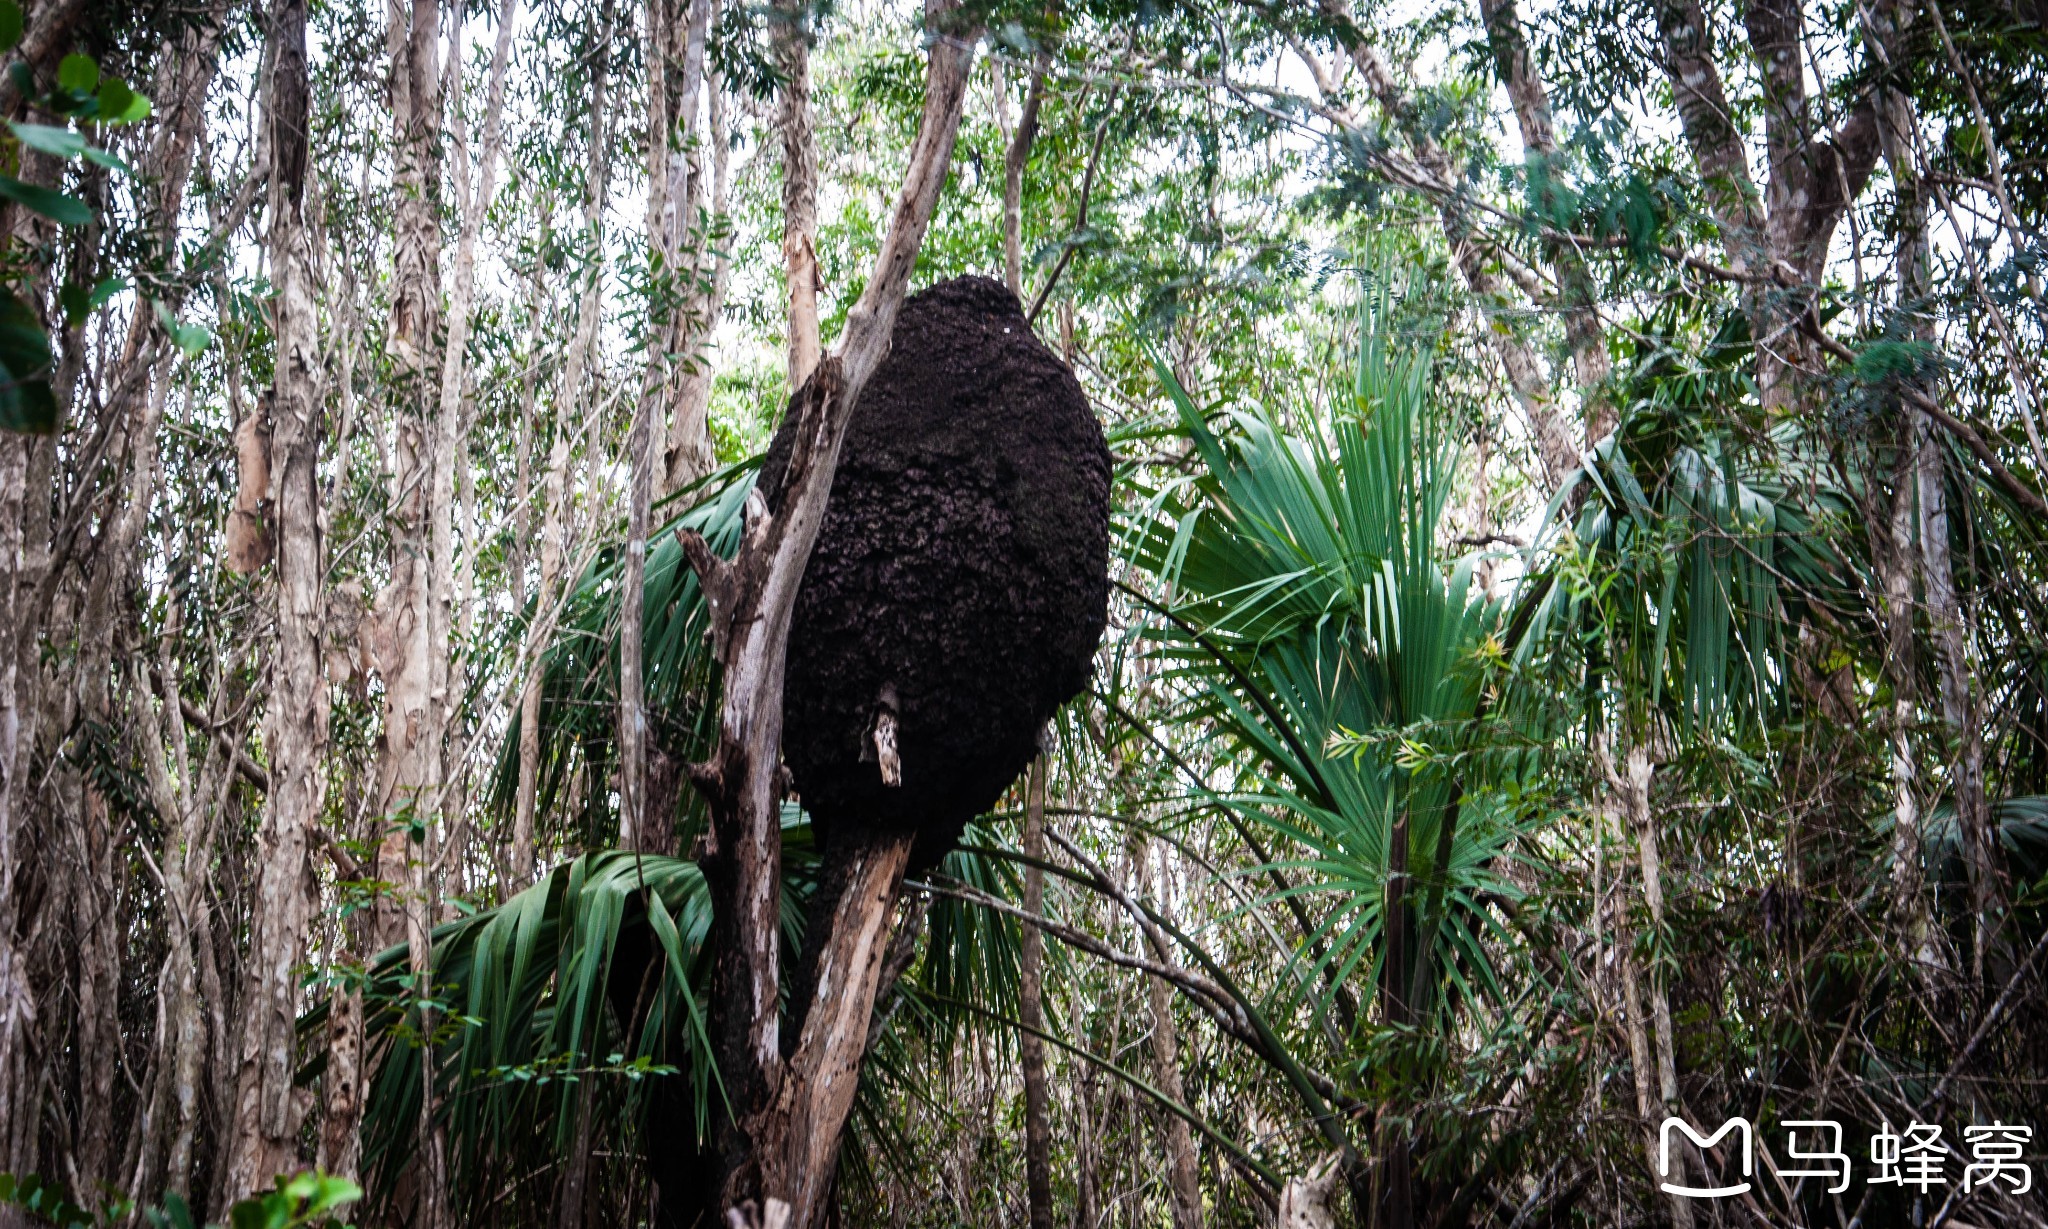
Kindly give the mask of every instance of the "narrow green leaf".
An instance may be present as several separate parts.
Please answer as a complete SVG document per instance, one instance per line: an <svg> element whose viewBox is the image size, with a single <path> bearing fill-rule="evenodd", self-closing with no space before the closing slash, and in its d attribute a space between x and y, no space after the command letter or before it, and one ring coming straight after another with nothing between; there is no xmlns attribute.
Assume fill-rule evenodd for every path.
<svg viewBox="0 0 2048 1229"><path fill-rule="evenodd" d="M9 122L8 127L24 146L65 159L77 157L85 152L86 143L80 134L68 128L21 122Z"/></svg>
<svg viewBox="0 0 2048 1229"><path fill-rule="evenodd" d="M12 200L38 214L64 225L72 226L83 225L91 221L93 216L89 207L75 198L56 191L6 176L0 176L0 196Z"/></svg>

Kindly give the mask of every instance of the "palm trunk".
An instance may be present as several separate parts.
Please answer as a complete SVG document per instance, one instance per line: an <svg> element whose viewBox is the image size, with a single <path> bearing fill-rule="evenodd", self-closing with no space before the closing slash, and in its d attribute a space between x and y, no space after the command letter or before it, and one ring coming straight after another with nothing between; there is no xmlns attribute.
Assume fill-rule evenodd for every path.
<svg viewBox="0 0 2048 1229"><path fill-rule="evenodd" d="M266 1187L273 1176L296 1168L299 1113L292 1084L299 1003L297 969L303 958L316 899L309 852L324 809L328 709L322 643L325 613L318 480L319 429L317 311L310 239L304 213L309 93L304 0L283 0L276 25L270 120L272 154L271 261L278 288L275 323L277 347L272 405L271 468L276 486L277 560L277 647L265 724L271 783L259 836L258 877L248 964L241 999L243 1023L223 1189L231 1198Z"/></svg>
<svg viewBox="0 0 2048 1229"><path fill-rule="evenodd" d="M1411 934L1409 814L1404 806L1397 811L1387 837L1387 875L1382 912L1384 953L1381 960L1379 993L1382 1023L1391 1027L1406 1028L1415 1022L1407 991L1410 981ZM1409 1129L1399 1104L1385 1107L1378 1129L1381 1162L1375 1178L1374 1223L1384 1229L1410 1229L1414 1222L1412 1152Z"/></svg>

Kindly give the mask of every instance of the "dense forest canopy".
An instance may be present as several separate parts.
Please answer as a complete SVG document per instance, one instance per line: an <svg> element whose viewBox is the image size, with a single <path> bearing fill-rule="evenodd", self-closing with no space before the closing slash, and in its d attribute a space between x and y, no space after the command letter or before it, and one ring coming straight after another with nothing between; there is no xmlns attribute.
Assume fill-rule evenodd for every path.
<svg viewBox="0 0 2048 1229"><path fill-rule="evenodd" d="M2037 0L1427 0L843 0L388 0L0 0L0 1224L953 1226L2044 1226L2048 1216L2048 709L2048 10ZM845 821L937 757L1002 796L984 812Z"/></svg>

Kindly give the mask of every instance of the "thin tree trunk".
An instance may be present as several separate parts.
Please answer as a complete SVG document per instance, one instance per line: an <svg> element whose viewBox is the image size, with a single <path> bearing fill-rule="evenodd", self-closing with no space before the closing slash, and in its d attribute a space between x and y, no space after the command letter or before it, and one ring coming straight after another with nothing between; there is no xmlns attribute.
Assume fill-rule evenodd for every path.
<svg viewBox="0 0 2048 1229"><path fill-rule="evenodd" d="M602 305L602 220L608 193L609 150L608 79L601 62L592 85L583 213L584 233L593 250L555 402L555 424L543 494L544 506L539 534L539 573L522 660L529 674L521 697L519 763L514 826L509 861L516 875L507 888L514 891L532 881L536 862L535 823L540 764L540 725L543 678L541 652L554 633L555 586L561 579L572 523L568 504L572 437L566 414L578 403L589 358L595 346Z"/></svg>
<svg viewBox="0 0 2048 1229"><path fill-rule="evenodd" d="M1555 491L1580 458L1575 436L1560 414L1547 378L1532 349L1502 314L1509 300L1479 243L1449 158L1425 125L1413 99L1402 88L1352 16L1347 0L1319 0L1322 13L1333 23L1350 60L1378 104L1414 151L1415 160L1432 180L1441 227L1452 258L1485 320L1485 333L1501 363L1507 382L1534 435L1547 490Z"/></svg>
<svg viewBox="0 0 2048 1229"><path fill-rule="evenodd" d="M1075 1229L1095 1229L1100 1219L1101 1197L1100 1155L1097 1145L1091 1089L1091 1069L1084 1061L1071 1064L1075 1109L1076 1206ZM1070 995L1073 1036L1077 1044L1086 1036L1082 997L1078 992Z"/></svg>
<svg viewBox="0 0 2048 1229"><path fill-rule="evenodd" d="M1027 924L1021 928L1019 968L1019 1041L1025 1108L1025 1153L1030 1229L1053 1229L1048 1086L1045 1065L1043 1001L1043 936L1038 927ZM1045 858L1046 756L1042 753L1032 763L1027 788L1027 806L1023 842L1025 856L1033 861L1025 865L1022 908L1035 917L1044 914L1044 872L1037 863Z"/></svg>
<svg viewBox="0 0 2048 1229"><path fill-rule="evenodd" d="M1196 1150L1188 1123L1178 1115L1161 1113L1161 1124L1174 1229L1201 1229L1204 1220ZM1152 975L1146 978L1151 1027L1150 1036L1155 1079L1162 1094L1176 1104L1186 1104L1186 1094L1181 1075L1178 1030L1172 1014L1173 990L1164 979ZM1142 845L1133 853L1141 878L1152 877L1159 909L1166 911L1168 882L1164 867L1153 869L1150 849ZM1169 952L1155 951L1155 956L1163 962L1172 958Z"/></svg>
<svg viewBox="0 0 2048 1229"><path fill-rule="evenodd" d="M387 11L394 129L394 269L390 343L397 424L395 468L389 502L390 580L378 602L377 657L385 689L376 796L382 827L377 840L375 879L400 888L377 899L372 940L379 946L405 942L419 1017L411 1024L422 1033L431 1032L431 866L442 794L449 677L448 600L452 432L438 394L442 293L440 262L441 22L439 0L392 0ZM416 1164L405 1177L411 1212L424 1229L442 1225L442 1172L429 1063L422 1065Z"/></svg>
<svg viewBox="0 0 2048 1229"><path fill-rule="evenodd" d="M1656 1172L1662 1153L1660 1124L1666 1116L1680 1115L1668 994L1660 971L1652 967L1645 978L1634 957L1634 935L1623 930L1616 938L1622 948L1628 1034L1639 1112L1646 1133L1652 1171ZM1666 931L1660 849L1649 795L1655 768L1646 747L1631 745L1624 751L1618 773L1611 754L1603 752L1609 789L1620 796L1621 809L1634 833L1642 889L1653 932L1661 938ZM1676 1229L1690 1229L1694 1222L1693 1206L1685 1196L1672 1196L1671 1216ZM1668 1180L1682 1184L1694 1154L1683 1143L1671 1156L1672 1170ZM1647 1014L1643 983L1647 983Z"/></svg>
<svg viewBox="0 0 2048 1229"><path fill-rule="evenodd" d="M1890 749L1894 800L1894 830L1892 843L1891 914L1904 942L1907 957L1929 972L1937 965L1923 896L1922 853L1916 760L1912 744L1917 686L1914 646L1913 578L1917 561L1914 526L1916 502L1915 484L1910 477L1917 463L1913 423L1910 418L1899 433L1898 462L1893 468L1886 538L1877 554L1884 589L1887 648L1886 670L1893 692L1886 733Z"/></svg>
<svg viewBox="0 0 2048 1229"><path fill-rule="evenodd" d="M819 363L821 345L817 298L820 280L815 247L817 158L810 90L808 4L798 0L775 0L769 17L775 65L782 78L776 121L782 147L785 293L789 335L788 374L790 391L793 397Z"/></svg>
<svg viewBox="0 0 2048 1229"><path fill-rule="evenodd" d="M272 404L271 468L276 489L277 555L277 640L264 732L271 782L258 839L257 882L249 955L240 1000L243 1023L223 1189L231 1198L266 1187L272 1177L296 1166L299 1109L293 1090L298 980L316 900L309 852L324 810L328 704L323 671L324 607L318 476L319 423L316 282L304 212L309 97L304 0L281 0L275 30L270 124L272 157L271 262L278 288L274 324L277 346Z"/></svg>
<svg viewBox="0 0 2048 1229"><path fill-rule="evenodd" d="M1956 816L1969 890L1973 930L1972 975L1981 983L1998 913L2003 908L2004 890L1997 855L1997 838L1985 791L1983 741L1968 649L1968 614L1957 597L1950 554L1944 443L1924 414L1914 413L1923 590L1937 650L1936 660L1942 716L1957 746L1951 772L1956 800Z"/></svg>
<svg viewBox="0 0 2048 1229"><path fill-rule="evenodd" d="M1926 975L1939 971L1945 963L1937 947L1924 895L1917 764L1912 741L1918 683L1915 662L1913 583L1921 562L1916 537L1917 481L1926 426L1925 416L1902 406L1887 514L1887 540L1877 552L1884 592L1887 639L1887 668L1894 694L1886 732L1891 753L1895 820L1892 846L1891 913L1906 954ZM1896 87L1884 86L1880 105L1882 146L1893 180L1901 239L1896 255L1900 305L1920 326L1927 287L1924 186L1919 172L1916 117L1912 97ZM1861 11L1873 55L1888 65L1895 61L1905 32L1900 24L1910 19L1897 3L1879 3Z"/></svg>
<svg viewBox="0 0 2048 1229"><path fill-rule="evenodd" d="M1944 721L1957 745L1951 775L1956 801L1956 819L1970 895L1973 976L1981 982L1997 913L2003 907L2004 887L1997 859L1998 839L1985 790L1983 741L1969 658L1969 618L1956 593L1951 554L1943 441L1927 414L1901 406L1901 412L1909 417L1919 513L1919 563L1935 646L1939 697ZM1882 139L1894 177L1901 237L1896 257L1899 309L1910 321L1914 338L1932 345L1936 329L1930 313L1931 276L1926 231L1926 199L1917 158L1917 126L1912 100L1900 90L1886 89L1883 104ZM1888 3L1872 12L1869 23L1878 55L1889 63L1905 33L1901 27L1911 16ZM1894 499L1906 499L1903 480Z"/></svg>
<svg viewBox="0 0 2048 1229"><path fill-rule="evenodd" d="M1013 293L1022 296L1022 221L1021 210L1023 181L1037 133L1046 75L1046 57L1042 52L1036 62L1019 121L1014 131L1006 134L1004 187L1002 202L1002 230L1006 283ZM1005 120L1007 116L1007 101L1002 97L1000 76L998 82L998 104Z"/></svg>
<svg viewBox="0 0 2048 1229"><path fill-rule="evenodd" d="M435 353L441 306L438 228L440 103L438 0L393 0L389 14L395 161L394 292L390 340L398 424L395 466L388 516L391 540L390 582L378 601L378 658L385 689L377 795L385 831L379 833L376 878L388 884L412 884L416 838L439 806L441 685L445 682L446 650L435 633L446 626L438 613L434 557L439 432ZM407 901L384 897L376 905L375 941L382 946L408 939Z"/></svg>
<svg viewBox="0 0 2048 1229"><path fill-rule="evenodd" d="M1383 1025L1405 1029L1415 1022L1406 990L1410 982L1411 912L1407 889L1411 888L1409 815L1405 807L1397 811L1387 837L1387 875L1382 909L1383 947L1379 993ZM1382 1159L1375 1180L1375 1223L1385 1229L1410 1229L1414 1221L1413 1194L1413 1161L1409 1129L1399 1114L1386 1114L1377 1128Z"/></svg>
<svg viewBox="0 0 2048 1229"><path fill-rule="evenodd" d="M664 494L671 494L711 474L717 464L707 416L716 378L707 352L725 304L732 268L731 238L719 233L728 209L730 185L730 153L724 84L714 76L707 79L711 167L712 171L708 207L699 206L697 232L707 244L718 233L707 286L701 268L703 253L698 251L699 271L691 290L700 297L693 304L690 321L694 330L693 342L686 350L665 456ZM701 174L694 170L691 179L693 201L702 195Z"/></svg>
<svg viewBox="0 0 2048 1229"><path fill-rule="evenodd" d="M672 817L649 814L647 791L648 726L644 680L644 617L645 571L654 483L654 447L676 379L675 360L689 326L677 306L686 223L692 212L686 161L671 144L679 125L686 149L695 123L710 8L710 0L694 0L679 49L669 0L650 0L646 6L646 59L648 78L648 194L646 226L655 263L656 303L650 304L648 353L641 395L635 404L627 445L629 467L628 528L620 590L619 681L618 713L621 847L645 852L666 853L672 838ZM682 87L671 97L668 69L677 52L681 52Z"/></svg>
<svg viewBox="0 0 2048 1229"><path fill-rule="evenodd" d="M1551 238L1544 247L1558 284L1557 300L1562 309L1567 343L1573 357L1576 381L1584 399L1582 415L1587 446L1606 435L1614 427L1615 409L1601 390L1611 366L1589 272L1579 251L1568 242ZM1499 73L1517 118L1530 174L1554 174L1558 149L1546 88L1520 27L1514 0L1482 0L1480 5Z"/></svg>

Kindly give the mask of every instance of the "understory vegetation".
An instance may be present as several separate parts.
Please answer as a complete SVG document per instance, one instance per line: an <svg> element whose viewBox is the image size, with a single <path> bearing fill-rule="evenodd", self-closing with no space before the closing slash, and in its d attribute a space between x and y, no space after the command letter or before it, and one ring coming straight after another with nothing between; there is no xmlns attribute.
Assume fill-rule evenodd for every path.
<svg viewBox="0 0 2048 1229"><path fill-rule="evenodd" d="M2028 0L1039 1L437 0L0 0L0 872L0 1224L1017 1227L2048 1226L2048 303L2048 8ZM801 575L838 446L906 293L966 273L999 280L1087 395L1112 455L1108 622L1088 688L1045 726L1039 758L938 863L889 876L861 990L819 975L841 874L777 761L787 575ZM827 461L764 500L762 454L790 414ZM830 1059L814 1064L802 1024L851 1001Z"/></svg>

